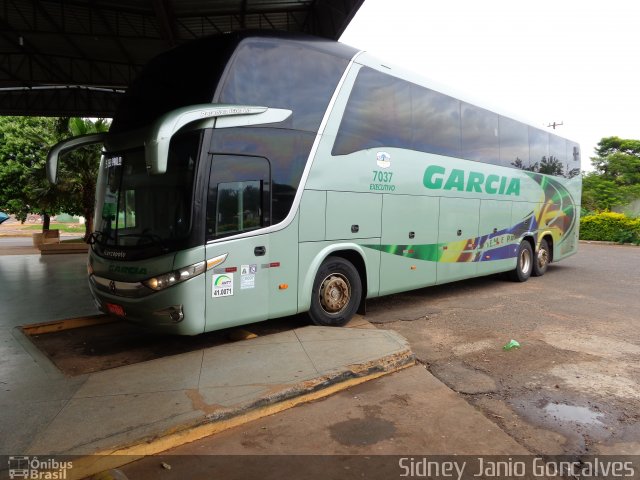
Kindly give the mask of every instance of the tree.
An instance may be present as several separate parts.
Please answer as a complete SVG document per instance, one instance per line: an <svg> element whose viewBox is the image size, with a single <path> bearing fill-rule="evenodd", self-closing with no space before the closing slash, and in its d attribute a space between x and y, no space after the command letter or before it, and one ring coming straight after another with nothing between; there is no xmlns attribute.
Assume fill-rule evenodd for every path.
<svg viewBox="0 0 640 480"><path fill-rule="evenodd" d="M56 143L55 128L55 119L44 117L28 117L10 116L0 118L0 209L14 214L23 223L30 213L39 213L44 217L43 230L48 229L50 216L60 211L65 199L58 187L47 182L45 172L46 156L49 148Z"/></svg>
<svg viewBox="0 0 640 480"><path fill-rule="evenodd" d="M590 173L583 178L582 207L589 211L609 211L614 207L628 203L626 193L620 186L613 181L605 178L602 176L594 173Z"/></svg>
<svg viewBox="0 0 640 480"><path fill-rule="evenodd" d="M597 156L590 159L595 171L585 175L583 179L583 190L582 203L585 208L596 211L609 210L615 207L627 205L636 199L640 198L640 140L624 139L615 136L602 138L595 150Z"/></svg>
<svg viewBox="0 0 640 480"><path fill-rule="evenodd" d="M82 215L85 219L85 242L93 230L95 192L101 149L101 145L92 145L71 152L61 158L59 162L59 179L60 189L64 190L66 200L66 212L75 215ZM62 118L58 123L58 131L62 134L66 133L66 136L76 136L94 133L107 132L110 123L104 119L91 120L74 117L75 118Z"/></svg>
<svg viewBox="0 0 640 480"><path fill-rule="evenodd" d="M601 140L595 150L597 156L590 159L597 173L606 179L615 181L619 185L631 185L640 184L640 140L622 139L618 137L606 137Z"/></svg>
<svg viewBox="0 0 640 480"><path fill-rule="evenodd" d="M95 121L87 119L74 118L22 117L0 117L0 209L15 214L17 219L24 222L30 213L39 213L44 217L43 230L48 230L50 216L63 211L73 215L82 215L86 218L85 231L85 241L93 228L93 210L96 184L100 155L100 146L90 146L71 152L61 158L58 167L58 183L54 186L47 181L45 167L47 153L52 146L62 139L73 136L108 131L109 122L101 118Z"/></svg>

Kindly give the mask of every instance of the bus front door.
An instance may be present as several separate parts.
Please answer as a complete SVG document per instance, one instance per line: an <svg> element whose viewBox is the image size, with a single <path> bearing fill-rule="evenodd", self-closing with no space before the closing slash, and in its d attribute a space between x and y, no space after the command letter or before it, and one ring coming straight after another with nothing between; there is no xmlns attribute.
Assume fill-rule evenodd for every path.
<svg viewBox="0 0 640 480"><path fill-rule="evenodd" d="M212 155L212 165L208 189L206 231L207 238L206 257L211 264L207 274L206 331L264 320L269 317L270 249L268 234L259 234L260 229L270 224L270 164L266 158L236 155Z"/></svg>

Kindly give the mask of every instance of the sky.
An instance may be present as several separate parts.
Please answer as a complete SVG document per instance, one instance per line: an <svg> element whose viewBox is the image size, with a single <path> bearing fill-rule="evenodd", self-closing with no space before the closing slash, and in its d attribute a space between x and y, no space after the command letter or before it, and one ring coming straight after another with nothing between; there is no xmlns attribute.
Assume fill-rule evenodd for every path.
<svg viewBox="0 0 640 480"><path fill-rule="evenodd" d="M551 131L549 123L564 123L553 132L581 143L583 170L591 170L589 161L599 140L607 135L640 140L640 3L627 0L538 0L534 1L510 0L366 0L340 39L344 43L369 52L385 61L411 71L461 93L481 106L515 114L516 118Z"/></svg>

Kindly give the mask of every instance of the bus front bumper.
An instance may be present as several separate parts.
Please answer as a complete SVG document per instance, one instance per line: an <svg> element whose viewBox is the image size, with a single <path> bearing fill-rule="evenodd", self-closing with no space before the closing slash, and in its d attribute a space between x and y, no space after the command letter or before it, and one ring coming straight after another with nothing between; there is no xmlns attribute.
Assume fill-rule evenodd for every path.
<svg viewBox="0 0 640 480"><path fill-rule="evenodd" d="M173 334L184 335L196 335L204 332L205 322L204 296L205 288L205 275L200 275L162 290L146 294L142 296L126 296L118 293L122 288L123 283L109 280L91 275L89 279L90 289L99 310L103 312L144 326L156 331ZM109 287L114 293L106 291Z"/></svg>

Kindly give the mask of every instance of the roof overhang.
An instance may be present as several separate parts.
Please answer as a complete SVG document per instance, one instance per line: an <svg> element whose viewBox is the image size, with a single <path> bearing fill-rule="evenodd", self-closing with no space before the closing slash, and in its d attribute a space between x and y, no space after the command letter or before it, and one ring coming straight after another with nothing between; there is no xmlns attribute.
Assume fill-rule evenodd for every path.
<svg viewBox="0 0 640 480"><path fill-rule="evenodd" d="M337 40L365 0L94 0L30 0L3 0L0 14L0 115L35 115L112 117L118 100L144 65L154 56L177 45L199 37L244 29L271 29L305 33Z"/></svg>

